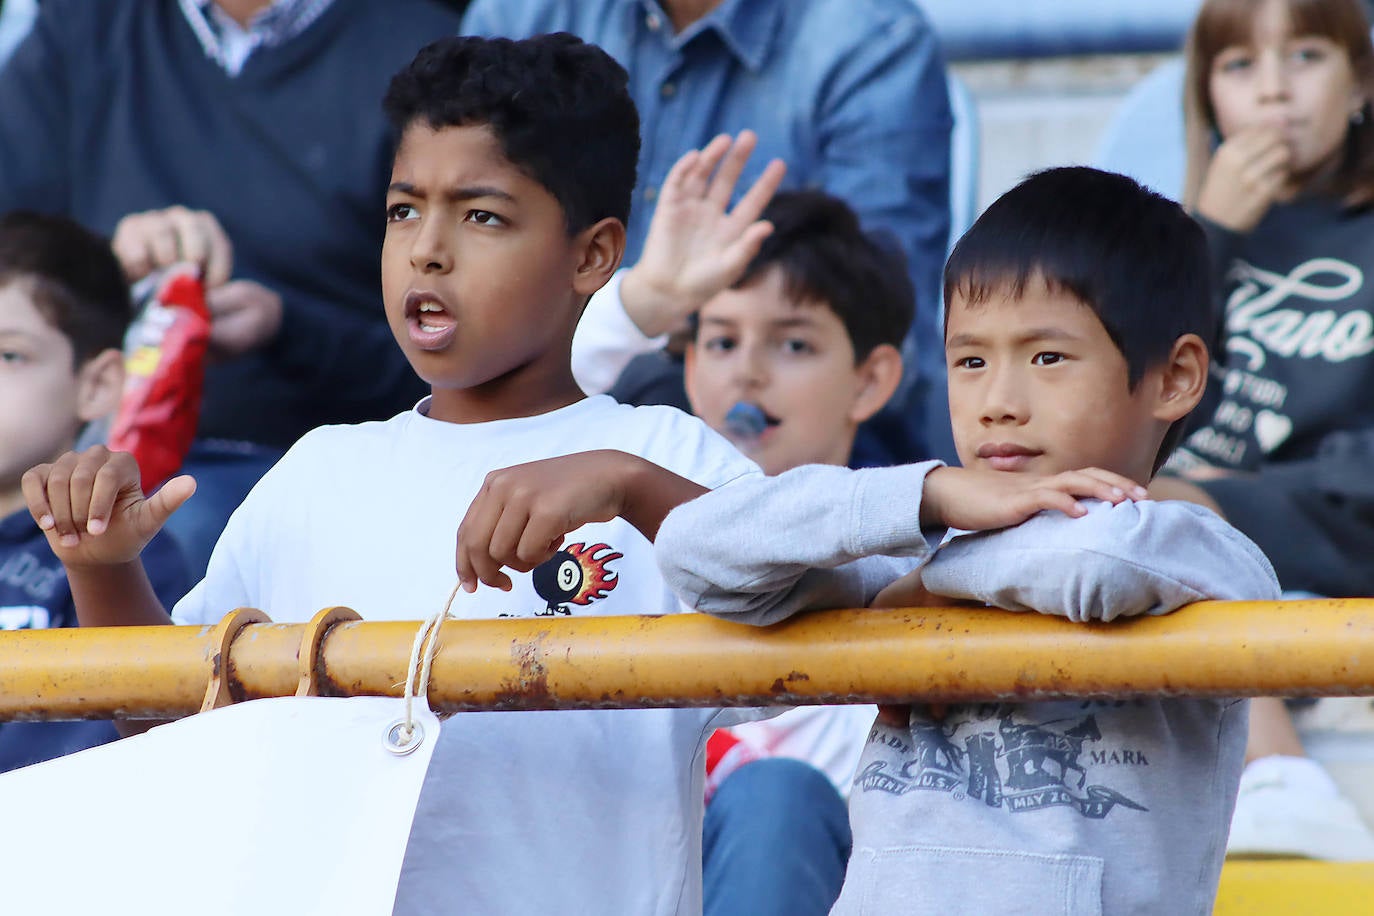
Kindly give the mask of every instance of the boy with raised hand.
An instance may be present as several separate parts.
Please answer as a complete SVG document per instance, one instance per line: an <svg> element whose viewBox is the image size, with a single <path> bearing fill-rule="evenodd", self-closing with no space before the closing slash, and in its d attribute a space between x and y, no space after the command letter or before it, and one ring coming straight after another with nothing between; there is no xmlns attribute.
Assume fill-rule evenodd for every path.
<svg viewBox="0 0 1374 916"><path fill-rule="evenodd" d="M1167 456L1205 385L1210 304L1206 250L1201 230L1178 206L1120 176L1075 167L1036 174L993 203L957 245L946 268L947 338L951 410L962 469L934 463L858 471L816 465L735 484L680 504L660 525L656 547L665 577L694 608L761 624L810 608L957 600L1094 621L1165 612L1200 599L1274 599L1279 592L1270 564L1253 544L1207 509L1187 503L1147 501L1143 487ZM1208 913L1212 906L1245 745L1246 704L1243 700L1183 699L967 704L881 716L867 742L849 806L855 847L835 913ZM531 542L550 539L557 507L546 507L526 529ZM596 511L636 504L635 483L626 483ZM459 547L484 543L481 528L464 521ZM692 487L661 473L658 489L685 495Z"/></svg>
<svg viewBox="0 0 1374 916"><path fill-rule="evenodd" d="M913 317L914 297L899 250L887 250L860 228L856 214L841 200L819 191L779 192L761 215L771 230L755 255L728 287L711 296L696 312L692 339L686 351L686 390L694 412L772 475L806 464L846 464L860 424L875 415L896 391L902 374L900 346Z"/></svg>
<svg viewBox="0 0 1374 916"><path fill-rule="evenodd" d="M413 410L385 422L323 428L306 435L260 483L232 518L213 555L206 577L173 611L177 623L211 623L236 606L257 606L279 621L304 620L321 607L346 603L369 619L416 619L441 608L454 583L454 528L493 468L602 446L645 457L698 486L717 487L758 470L705 424L672 408L632 408L581 395L569 368L570 344L579 313L620 262L638 147L638 123L623 69L602 52L565 34L520 41L450 38L429 45L392 82L384 104L400 135L387 202L382 266L384 307L398 344L433 392ZM395 912L699 914L704 744L715 726L741 720L738 710L657 710L464 714L446 722L422 792L401 876ZM168 623L168 615L145 586L138 550L193 489L188 478L175 479L145 502L128 457L96 450L35 468L23 478L30 508L68 569L83 625ZM461 617L672 612L681 609L657 572L650 539L669 504L643 489L647 502L578 529L574 536L493 587L458 596L452 611Z"/></svg>
<svg viewBox="0 0 1374 916"><path fill-rule="evenodd" d="M760 215L770 231L754 256L725 287L699 304L685 366L686 391L693 411L772 475L809 463L846 464L860 424L875 414L895 392L903 370L899 348L913 319L914 297L900 251L887 249L861 229L856 215L843 201L817 190L778 193ZM717 733L708 748L708 784L714 791L708 803L704 834L706 913L825 914L840 892L851 841L844 804L874 712L872 705L803 707ZM669 211L659 206L638 271L645 270ZM753 756L761 758L733 770L732 764Z"/></svg>
<svg viewBox="0 0 1374 916"><path fill-rule="evenodd" d="M120 265L107 241L65 218L16 210L0 218L0 630L39 629L77 626L77 617L63 567L26 510L20 478L33 463L52 460L73 447L85 424L115 413L124 383L122 342L134 311ZM108 722L10 723L0 724L0 772L115 739L118 735ZM191 585L179 549L163 535L150 542L146 555L151 583L162 601L177 601Z"/></svg>
<svg viewBox="0 0 1374 916"><path fill-rule="evenodd" d="M848 204L821 191L775 192L783 164L774 161L732 207L729 202L756 140L747 130L734 139L723 135L678 160L661 187L641 260L593 296L573 341L573 367L584 390L610 383L625 361L616 354L627 340L614 316L633 315L637 327L665 328L692 320L685 364L685 395L692 411L772 475L812 462L846 464L859 426L891 398L903 373L899 348L913 320L914 296L899 248L887 249L862 229ZM777 717L716 732L707 746L708 803L703 838L705 913L827 913L840 891L851 842L844 802L875 709L870 705L794 708ZM591 370L604 363L614 368L603 377Z"/></svg>

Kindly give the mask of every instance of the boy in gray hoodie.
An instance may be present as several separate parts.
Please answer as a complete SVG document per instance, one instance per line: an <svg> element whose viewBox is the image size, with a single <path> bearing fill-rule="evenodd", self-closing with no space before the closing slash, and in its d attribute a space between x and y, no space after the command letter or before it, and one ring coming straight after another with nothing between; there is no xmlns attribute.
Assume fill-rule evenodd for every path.
<svg viewBox="0 0 1374 916"><path fill-rule="evenodd" d="M813 465L707 492L630 456L599 451L497 472L459 530L458 570L465 581L498 581L499 566L533 563L573 520L664 508L646 524L668 583L695 609L762 625L811 608L930 603L931 596L1092 621L1165 612L1202 599L1271 599L1279 594L1271 566L1255 546L1214 514L1193 504L1146 501L1143 487L1166 458L1201 395L1207 374L1208 270L1202 230L1174 204L1120 176L1075 167L1035 174L994 203L956 246L946 270L946 334L952 422L962 469L934 463L860 471ZM1244 750L1247 706L1243 700L1151 699L971 704L884 712L869 737L850 800L855 849L835 913L1204 914L1211 911ZM519 519L523 534L511 542L512 519Z"/></svg>

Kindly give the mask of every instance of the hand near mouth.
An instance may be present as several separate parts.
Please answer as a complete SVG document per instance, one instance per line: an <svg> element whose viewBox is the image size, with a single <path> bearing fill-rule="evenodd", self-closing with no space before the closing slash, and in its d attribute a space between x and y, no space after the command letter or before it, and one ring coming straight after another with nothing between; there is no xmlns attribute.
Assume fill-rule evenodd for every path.
<svg viewBox="0 0 1374 916"><path fill-rule="evenodd" d="M1058 510L1072 517L1081 517L1088 510L1077 501L1082 498L1093 498L1116 504L1128 499L1135 500L1148 498L1148 490L1128 478L1096 467L1052 475L941 467L926 476L920 507L922 527L948 527L966 530L993 530L1019 524L1041 511Z"/></svg>
<svg viewBox="0 0 1374 916"><path fill-rule="evenodd" d="M1284 189L1290 178L1292 151L1281 128L1268 124L1262 124L1238 132L1221 143L1208 166L1198 193L1197 212L1211 221L1236 232L1247 233L1256 226Z"/></svg>

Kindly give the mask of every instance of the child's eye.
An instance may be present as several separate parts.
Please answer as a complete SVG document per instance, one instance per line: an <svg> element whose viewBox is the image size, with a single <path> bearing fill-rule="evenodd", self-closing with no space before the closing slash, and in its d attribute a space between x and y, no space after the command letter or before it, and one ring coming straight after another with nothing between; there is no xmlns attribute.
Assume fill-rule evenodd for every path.
<svg viewBox="0 0 1374 916"><path fill-rule="evenodd" d="M1052 352L1042 352L1035 355L1032 359L1033 364L1039 366L1044 366L1053 365L1063 361L1065 357L1062 353Z"/></svg>
<svg viewBox="0 0 1374 916"><path fill-rule="evenodd" d="M8 365L18 364L25 361L25 356L21 352L10 350L0 350L0 363Z"/></svg>
<svg viewBox="0 0 1374 916"><path fill-rule="evenodd" d="M701 345L706 351L720 353L729 352L735 348L736 342L733 338L725 336L717 336L705 339Z"/></svg>
<svg viewBox="0 0 1374 916"><path fill-rule="evenodd" d="M504 225L503 218L489 211L475 209L470 211L466 215L467 221L480 225L489 226Z"/></svg>
<svg viewBox="0 0 1374 916"><path fill-rule="evenodd" d="M981 357L971 356L967 356L955 360L953 364L955 368L972 369L980 369L985 366L985 362Z"/></svg>
<svg viewBox="0 0 1374 916"><path fill-rule="evenodd" d="M1298 46L1291 52L1291 56L1295 62L1307 64L1320 62L1326 58L1326 52L1322 47L1314 45Z"/></svg>
<svg viewBox="0 0 1374 916"><path fill-rule="evenodd" d="M386 219L388 223L407 221L418 218L418 211L411 204L399 203L388 207L386 211Z"/></svg>
<svg viewBox="0 0 1374 916"><path fill-rule="evenodd" d="M1214 66L1223 73L1239 73L1247 69L1253 62L1251 55L1241 53L1219 55Z"/></svg>
<svg viewBox="0 0 1374 916"><path fill-rule="evenodd" d="M800 339L789 339L782 342L782 348L784 352L790 355L798 355L815 353L815 349L808 341Z"/></svg>

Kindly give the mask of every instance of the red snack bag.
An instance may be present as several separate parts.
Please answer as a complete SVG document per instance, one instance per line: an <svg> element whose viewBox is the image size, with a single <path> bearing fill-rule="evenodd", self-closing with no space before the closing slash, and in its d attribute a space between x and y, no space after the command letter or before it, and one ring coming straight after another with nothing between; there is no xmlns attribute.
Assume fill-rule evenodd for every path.
<svg viewBox="0 0 1374 916"><path fill-rule="evenodd" d="M198 423L210 318L198 269L193 265L179 264L146 281L151 294L125 340L126 380L120 407L112 423L107 444L113 450L132 452L139 466L143 490L150 493L177 472L190 448Z"/></svg>

